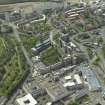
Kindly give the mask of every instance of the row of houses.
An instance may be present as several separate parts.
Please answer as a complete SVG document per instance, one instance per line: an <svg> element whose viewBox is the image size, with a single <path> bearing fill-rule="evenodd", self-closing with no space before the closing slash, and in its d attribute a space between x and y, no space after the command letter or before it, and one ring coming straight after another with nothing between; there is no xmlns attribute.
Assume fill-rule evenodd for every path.
<svg viewBox="0 0 105 105"><path fill-rule="evenodd" d="M86 9L83 7L79 8L77 8L69 10L65 12L65 16L70 18L77 17L81 14L79 13L83 13Z"/></svg>

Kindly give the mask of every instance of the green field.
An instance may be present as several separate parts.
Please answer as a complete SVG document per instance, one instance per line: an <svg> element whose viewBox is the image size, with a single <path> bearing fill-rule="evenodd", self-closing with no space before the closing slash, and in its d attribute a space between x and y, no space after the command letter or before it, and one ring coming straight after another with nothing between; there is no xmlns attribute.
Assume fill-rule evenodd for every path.
<svg viewBox="0 0 105 105"><path fill-rule="evenodd" d="M8 38L10 37L2 36L4 37L0 37L0 59L2 59L0 62L0 66L1 66L6 63L10 58L11 60L11 57L14 53L14 49L13 48L14 46L12 42L11 43L11 39ZM9 57L8 55L9 53Z"/></svg>
<svg viewBox="0 0 105 105"><path fill-rule="evenodd" d="M23 44L30 55L30 58L33 54L33 53L31 49L31 48L35 47L35 46L38 42L38 38L34 35L30 36L32 35L22 34L24 33L20 34L21 39L23 43Z"/></svg>
<svg viewBox="0 0 105 105"><path fill-rule="evenodd" d="M50 65L58 62L59 61L60 61L61 56L60 55L56 49L52 47L51 47L47 49L43 52L42 51L41 58L42 62L47 65Z"/></svg>
<svg viewBox="0 0 105 105"><path fill-rule="evenodd" d="M2 56L5 52L5 44L3 39L1 37L0 40L0 56Z"/></svg>
<svg viewBox="0 0 105 105"><path fill-rule="evenodd" d="M0 80L1 78L0 83L0 96L7 96L11 94L16 88L18 84L19 84L26 74L28 70L28 66L26 62L26 60L21 50L19 43L18 44L14 36L12 34L10 35L6 35L8 36L2 35L0 35L0 60L1 58L0 63L0 75L1 73L0 77L1 75Z"/></svg>

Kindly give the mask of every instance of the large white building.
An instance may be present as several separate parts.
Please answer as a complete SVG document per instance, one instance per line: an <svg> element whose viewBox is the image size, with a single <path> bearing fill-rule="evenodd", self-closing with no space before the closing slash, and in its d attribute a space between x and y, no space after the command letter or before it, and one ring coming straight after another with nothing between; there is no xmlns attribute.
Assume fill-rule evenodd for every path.
<svg viewBox="0 0 105 105"><path fill-rule="evenodd" d="M16 104L19 105L37 105L37 101L33 98L31 94L28 94L23 97L16 99Z"/></svg>
<svg viewBox="0 0 105 105"><path fill-rule="evenodd" d="M69 75L64 77L63 83L64 81L63 85L65 88L74 89L81 88L83 85L83 83L80 76L78 75L80 74L74 74L73 76ZM74 80L75 80L75 81L74 82Z"/></svg>
<svg viewBox="0 0 105 105"><path fill-rule="evenodd" d="M75 79L77 84L82 84L82 81L79 75L77 74L74 75L74 79Z"/></svg>

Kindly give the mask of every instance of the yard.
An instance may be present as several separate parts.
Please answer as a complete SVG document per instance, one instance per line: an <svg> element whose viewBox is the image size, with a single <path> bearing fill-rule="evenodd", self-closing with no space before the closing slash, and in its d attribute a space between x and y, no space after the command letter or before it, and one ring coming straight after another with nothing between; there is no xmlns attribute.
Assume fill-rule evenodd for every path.
<svg viewBox="0 0 105 105"><path fill-rule="evenodd" d="M52 47L49 48L43 52L41 54L41 59L44 64L49 65L56 63L59 61L60 61L61 56L60 55L56 49Z"/></svg>
<svg viewBox="0 0 105 105"><path fill-rule="evenodd" d="M31 48L34 47L35 47L35 46L38 42L38 38L35 36L33 36L25 34L21 33L23 34L20 34L20 36L22 40L23 44L27 50L31 57L33 54Z"/></svg>

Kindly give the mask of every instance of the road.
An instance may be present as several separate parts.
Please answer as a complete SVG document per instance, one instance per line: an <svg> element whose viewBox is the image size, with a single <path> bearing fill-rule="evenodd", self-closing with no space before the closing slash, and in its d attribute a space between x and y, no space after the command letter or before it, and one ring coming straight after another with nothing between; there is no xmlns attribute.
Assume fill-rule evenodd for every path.
<svg viewBox="0 0 105 105"><path fill-rule="evenodd" d="M99 80L101 87L102 85L102 90L104 88L105 90L105 86L101 80L102 80L102 79L98 73L96 68L92 66L94 65L91 65L91 62L89 61L91 61L87 53L86 49L82 44L78 43L73 39L80 34L92 32L94 30L86 32L81 32L75 35L71 38L71 41L75 43L86 56L87 60L88 59L90 67L94 69L93 70L96 75L98 80ZM102 103L102 105L105 105L105 101L102 96L101 92L91 93L91 91L89 95L90 99L88 103L89 104L85 103L87 104L83 103L83 105L96 105L98 102ZM53 42L53 32L54 32L53 30L50 34L50 38L51 40L54 44L55 46L55 42ZM105 36L104 35L104 37L105 37ZM99 53L100 53L100 52L99 51ZM104 59L104 61L105 61L105 60ZM97 97L97 98L96 99L96 97Z"/></svg>
<svg viewBox="0 0 105 105"><path fill-rule="evenodd" d="M51 9L62 8L64 4L62 2L58 3L54 2L26 2L24 3L9 4L5 5L0 5L1 10L0 11L6 10L6 7L8 12L9 7L11 11L11 8L15 8L13 9L18 10L18 8L22 9L28 12L29 12L33 9L39 12L41 12L46 9Z"/></svg>
<svg viewBox="0 0 105 105"><path fill-rule="evenodd" d="M97 70L99 69L91 64L91 60L88 55L86 49L82 44L78 43L73 39L77 36L79 35L77 35L73 37L72 40L75 44L76 43L81 50L82 51L83 51L86 56L87 59L88 57L89 64L92 69L93 67L93 70L96 75L98 80L99 80L100 84L102 87L102 89L105 89L105 83L103 83L102 76L100 77L99 73L101 72L99 72L100 70L101 69ZM98 93L91 93L89 94L90 98L89 104L85 104L88 105L95 105L99 102L103 105L105 105L105 101L102 96L101 92L96 92ZM101 56L103 55L99 53L101 53L101 49L95 49L97 54L99 55L102 61L103 66L105 63L105 59ZM101 36L103 37L104 43L105 41L105 28L104 30L105 27L103 27L102 31L101 29L102 35ZM104 69L103 76L105 72L105 71Z"/></svg>
<svg viewBox="0 0 105 105"><path fill-rule="evenodd" d="M29 55L24 46L19 35L19 31L18 33L17 28L14 24L6 22L7 21L1 20L2 22L12 27L13 29L14 34L17 40L20 45L22 51L26 59L28 64L29 64L31 69L30 68L31 72L32 75L32 70L33 66L35 71L35 68L37 71L37 66L35 65L33 65L33 63L29 57ZM34 3L28 3L28 5L32 5L37 9L35 10L41 11L45 9L50 9L50 8L54 9L57 8L61 8L62 7L61 3L57 3L47 2L44 3L38 2L36 4ZM17 90L13 95L11 99L6 103L6 105L12 105L15 100L17 96L20 92L20 89L17 89ZM20 3L21 4L16 4L10 5L14 7L19 7L23 5L27 5L27 2L26 4L22 4ZM2 102L0 102L0 104L1 105L5 105L3 104L1 104L3 102L4 103L5 101L5 97L4 99L3 97ZM40 21L44 19L45 19L45 15L43 15L43 17ZM26 80L30 77L28 76ZM25 82L24 83L25 85Z"/></svg>
<svg viewBox="0 0 105 105"><path fill-rule="evenodd" d="M33 64L33 63L29 57L29 55L24 46L19 35L19 32L17 30L15 25L14 24L10 24L8 25L12 26L14 34L17 40L20 45L22 51L26 59L28 64L29 64L30 68L32 68ZM20 89L17 89L16 93L14 93L10 100L6 103L6 105L10 105L14 103L14 101L19 93L20 93ZM32 73L32 69L30 69L31 71L31 75ZM28 76L27 79L29 78ZM24 82L24 84L25 84L25 83Z"/></svg>
<svg viewBox="0 0 105 105"><path fill-rule="evenodd" d="M22 51L25 57L27 62L30 67L31 68L33 67L33 63L29 57L29 55L23 44L19 35L19 31L18 33L17 28L14 24L10 23L8 23L2 20L3 23L8 25L12 27L13 28L13 32L15 36L15 37L20 45ZM17 90L13 95L11 99L5 104L8 105L12 105L12 104L14 101L16 97L20 92L20 89L17 89ZM0 105L5 105L2 103L5 103L6 99L7 98L3 98L1 102L0 101ZM29 70L31 70L31 75L32 73L32 69ZM26 80L30 77L28 76ZM25 83L25 82L24 81L24 83Z"/></svg>
<svg viewBox="0 0 105 105"><path fill-rule="evenodd" d="M33 65L33 64L30 58L29 59L29 55L24 46L19 35L19 33L16 28L17 28L15 25L11 24L9 25L12 26L14 34L17 40L21 47L21 51L22 50L25 57L27 61L31 68Z"/></svg>
<svg viewBox="0 0 105 105"><path fill-rule="evenodd" d="M29 59L29 55L24 46L19 35L19 31L18 33L17 28L14 24L9 23L10 26L12 26L14 33L15 36L17 40L21 47L21 51L22 50L25 57L27 61L27 62L30 66L31 68L33 65L33 64L30 58ZM20 89L18 89L16 93L12 96L11 100L6 104L8 105L12 105L13 102L20 91ZM77 45L81 48L79 49L83 49L81 50L84 51L87 57L88 55L87 56L86 52L83 47L83 46L79 44ZM92 100L92 102L96 99L93 97ZM52 40L52 31L51 33L51 36L50 36ZM38 66L33 66L36 67ZM104 103L103 105L105 105ZM7 24L8 24L8 23L7 22ZM74 41L74 40L73 39L73 41ZM31 72L32 72L32 71L31 70ZM27 76L27 78L28 78L28 77ZM101 99L100 98L100 100L101 100ZM0 103L0 105L1 105L1 104Z"/></svg>

